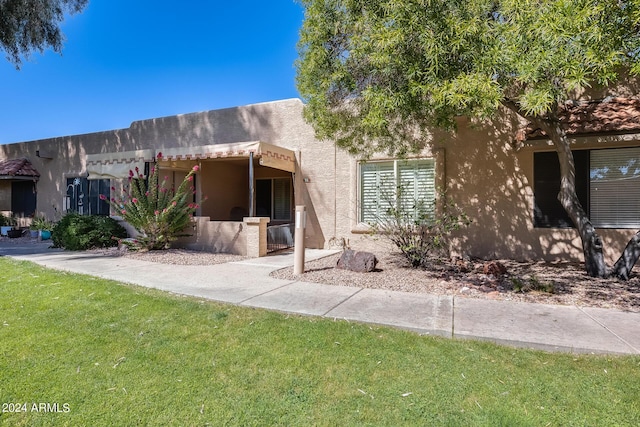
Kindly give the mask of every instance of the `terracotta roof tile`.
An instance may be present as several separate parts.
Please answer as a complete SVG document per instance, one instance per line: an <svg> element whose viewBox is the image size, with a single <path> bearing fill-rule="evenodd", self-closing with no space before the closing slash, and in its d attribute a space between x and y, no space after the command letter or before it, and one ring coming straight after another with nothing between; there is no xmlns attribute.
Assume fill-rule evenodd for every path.
<svg viewBox="0 0 640 427"><path fill-rule="evenodd" d="M608 98L603 100L580 103L568 103L560 107L559 116L568 135L575 135L595 133L620 133L636 131L640 131L640 99L626 98ZM540 129L530 125L517 136L519 140L542 137L546 134Z"/></svg>
<svg viewBox="0 0 640 427"><path fill-rule="evenodd" d="M15 159L0 161L0 176L28 176L37 178L41 176L39 173L32 165L28 160L24 158Z"/></svg>

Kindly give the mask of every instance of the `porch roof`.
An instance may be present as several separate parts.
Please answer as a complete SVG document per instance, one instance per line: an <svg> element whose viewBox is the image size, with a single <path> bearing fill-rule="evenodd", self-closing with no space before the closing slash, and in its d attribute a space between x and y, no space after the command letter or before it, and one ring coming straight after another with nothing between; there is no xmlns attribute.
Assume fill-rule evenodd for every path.
<svg viewBox="0 0 640 427"><path fill-rule="evenodd" d="M217 144L200 146L178 147L154 150L153 149L108 153L88 154L86 166L88 174L88 179L108 179L112 178L123 179L129 177L130 172L138 168L139 174L144 174L145 162L151 162L160 157L165 161L231 158L249 158L251 152L259 161L260 165L295 173L295 153L290 150L260 141Z"/></svg>
<svg viewBox="0 0 640 427"><path fill-rule="evenodd" d="M200 146L169 148L162 150L158 150L158 154L165 160L188 160L209 159L232 158L248 158L252 152L254 157L259 159L260 165L287 171L290 172L295 172L295 153L288 149L270 144L260 141L251 141L226 144L216 144Z"/></svg>
<svg viewBox="0 0 640 427"><path fill-rule="evenodd" d="M88 179L96 179L125 178L129 177L130 171L134 171L138 168L139 174L143 174L145 169L145 162L150 162L154 160L155 156L155 150L149 149L147 150L142 150L106 153L91 154L87 155L87 160L86 167L88 174Z"/></svg>
<svg viewBox="0 0 640 427"><path fill-rule="evenodd" d="M38 180L40 176L39 172L34 168L29 160L25 158L19 158L17 159L13 159L0 161L0 179L19 180Z"/></svg>

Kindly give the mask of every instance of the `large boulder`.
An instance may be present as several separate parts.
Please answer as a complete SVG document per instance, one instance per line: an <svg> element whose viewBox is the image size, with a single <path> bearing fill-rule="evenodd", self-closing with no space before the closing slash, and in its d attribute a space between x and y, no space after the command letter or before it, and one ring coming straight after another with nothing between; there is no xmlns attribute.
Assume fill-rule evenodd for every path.
<svg viewBox="0 0 640 427"><path fill-rule="evenodd" d="M347 248L343 253L339 260L338 260L336 268L359 272L370 272L374 270L378 261L374 254L369 252L351 250Z"/></svg>

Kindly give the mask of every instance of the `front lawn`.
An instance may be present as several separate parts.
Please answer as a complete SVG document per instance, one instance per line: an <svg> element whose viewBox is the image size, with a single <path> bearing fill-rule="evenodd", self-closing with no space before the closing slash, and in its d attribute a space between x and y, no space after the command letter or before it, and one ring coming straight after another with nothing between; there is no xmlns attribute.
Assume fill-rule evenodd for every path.
<svg viewBox="0 0 640 427"><path fill-rule="evenodd" d="M86 276L48 270L29 263L0 257L0 426L101 426L334 425L349 426L448 425L453 426L640 425L640 357L581 356L512 349L484 343L425 337L404 331L327 319L289 315L187 298Z"/></svg>

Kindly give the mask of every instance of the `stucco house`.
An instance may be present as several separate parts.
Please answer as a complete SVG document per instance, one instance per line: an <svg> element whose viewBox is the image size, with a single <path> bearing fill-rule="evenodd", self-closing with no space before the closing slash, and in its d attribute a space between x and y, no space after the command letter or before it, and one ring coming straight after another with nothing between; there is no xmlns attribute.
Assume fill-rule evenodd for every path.
<svg viewBox="0 0 640 427"><path fill-rule="evenodd" d="M581 259L580 239L556 203L558 168L553 147L537 129L528 129L508 114L490 123L460 119L458 133L433 132L431 143L420 154L401 160L378 154L366 162L339 149L330 141L317 141L312 128L302 118L303 104L296 99L138 121L124 129L0 145L0 211L28 217L36 212L52 218L70 209L85 214L109 214L109 208L98 196L120 187L131 169L138 167L141 172L162 152L161 173L178 183L195 164L200 166L196 179L197 197L208 196L195 215L193 236L180 243L189 247L242 254L255 245L250 232L252 225L269 222L270 226L292 224L295 205L307 206L306 247L325 248L333 238L355 241L369 230L367 224L376 218L384 185L402 184L408 197L431 201L436 197L437 189L445 189L448 196L474 221L451 242L453 254L484 258L503 257L515 259ZM640 226L640 105L637 100L616 98L568 107L566 111L576 155L579 193L608 247L607 255L611 261Z"/></svg>

